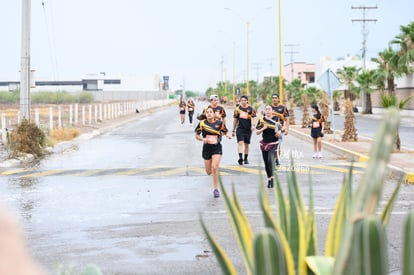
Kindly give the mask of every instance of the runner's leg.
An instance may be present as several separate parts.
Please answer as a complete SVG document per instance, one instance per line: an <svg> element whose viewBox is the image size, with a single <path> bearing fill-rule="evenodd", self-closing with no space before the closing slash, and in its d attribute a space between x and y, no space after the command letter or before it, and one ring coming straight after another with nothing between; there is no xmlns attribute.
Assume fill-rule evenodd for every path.
<svg viewBox="0 0 414 275"><path fill-rule="evenodd" d="M205 170L207 174L207 175L211 175L212 173L212 159L208 159L210 160L204 160Z"/></svg>
<svg viewBox="0 0 414 275"><path fill-rule="evenodd" d="M222 155L220 154L215 154L213 155L212 156L211 166L211 170L213 177L213 187L214 189L218 189L219 173L219 166L221 159Z"/></svg>

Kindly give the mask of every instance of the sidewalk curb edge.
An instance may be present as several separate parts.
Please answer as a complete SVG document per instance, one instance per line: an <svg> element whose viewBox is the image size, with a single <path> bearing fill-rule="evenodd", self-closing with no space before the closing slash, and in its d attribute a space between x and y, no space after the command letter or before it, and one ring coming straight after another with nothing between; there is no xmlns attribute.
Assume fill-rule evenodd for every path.
<svg viewBox="0 0 414 275"><path fill-rule="evenodd" d="M366 155L338 146L326 141L322 140L322 142L327 149L333 152L340 152L345 154L355 161L362 162L368 162L370 158ZM390 164L387 164L388 168L390 169L392 173L398 177L403 178L403 181L409 184L414 184L414 172L406 171L403 169ZM288 131L295 136L303 140L312 141L312 137L301 132L291 127Z"/></svg>

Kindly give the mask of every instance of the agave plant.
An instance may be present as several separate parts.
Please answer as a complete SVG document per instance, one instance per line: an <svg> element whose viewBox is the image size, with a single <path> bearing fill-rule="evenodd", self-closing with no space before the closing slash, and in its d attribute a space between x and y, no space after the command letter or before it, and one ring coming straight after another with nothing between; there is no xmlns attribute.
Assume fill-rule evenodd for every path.
<svg viewBox="0 0 414 275"><path fill-rule="evenodd" d="M264 185L260 183L259 200L266 228L254 236L250 223L237 197L234 186L232 186L232 194L228 193L220 179L220 186L236 239L244 261L247 274L319 274L323 275L340 274L386 274L387 270L385 229L388 221L401 184L398 184L378 217L376 214L386 174L386 170L393 144L393 138L399 123L399 113L397 109L390 109L385 116L377 132L376 138L370 154L370 160L356 192L352 192L352 167L344 179L343 184L330 223L326 240L325 256L317 256L317 248L316 229L312 190L312 184L309 182L309 206L305 208L303 199L294 170L288 173L287 195L284 193L280 181L276 179L275 192L277 200L277 215L273 215L268 197L264 191ZM414 274L414 265L412 260L414 253L414 214L410 214L405 225L405 230L403 274ZM201 223L224 274L237 274L236 269L225 252L210 233L201 218Z"/></svg>

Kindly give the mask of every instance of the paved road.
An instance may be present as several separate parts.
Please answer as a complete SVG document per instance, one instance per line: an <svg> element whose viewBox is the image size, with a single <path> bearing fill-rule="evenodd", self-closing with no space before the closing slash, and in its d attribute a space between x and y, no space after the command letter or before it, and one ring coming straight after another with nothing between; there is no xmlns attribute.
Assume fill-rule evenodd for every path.
<svg viewBox="0 0 414 275"><path fill-rule="evenodd" d="M244 267L233 236L222 198L213 199L211 178L204 174L201 156L201 143L194 139L192 126L179 124L178 109L174 106L129 123L90 140L66 144L61 150L43 160L34 167L28 167L24 171L17 169L2 169L0 179L0 198L16 213L24 227L31 251L37 260L49 271L55 270L58 264L77 269L89 263L95 263L107 274L216 274L221 273L200 227L199 218L203 218L213 234L222 245L240 272L244 274ZM338 158L334 153L326 152L322 160L312 160L312 145L289 135L284 142L282 169L277 173L285 189L289 154L293 154L299 181L306 201L309 172L311 172L317 216L319 249L322 253L324 249L324 240L330 216L346 170L349 165L348 160ZM262 230L263 224L257 199L258 186L265 177L261 173L262 162L258 148L259 137L253 136L249 165L238 166L235 140L223 140L222 179L228 190L233 184L255 232ZM400 232L403 214L414 207L412 186L403 186L389 226L391 270L399 269L399 255L401 247ZM396 182L391 178L384 189L385 199L390 194ZM356 184L364 165L357 163L354 177ZM271 201L275 202L273 192L269 190Z"/></svg>

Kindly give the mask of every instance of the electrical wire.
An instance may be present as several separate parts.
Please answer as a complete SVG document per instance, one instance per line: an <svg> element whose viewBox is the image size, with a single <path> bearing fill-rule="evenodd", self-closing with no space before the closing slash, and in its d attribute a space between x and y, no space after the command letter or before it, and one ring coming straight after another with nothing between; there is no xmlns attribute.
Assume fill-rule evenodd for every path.
<svg viewBox="0 0 414 275"><path fill-rule="evenodd" d="M49 54L52 68L53 80L57 80L58 76L58 65L57 58L55 41L53 31L53 14L51 10L51 5L49 5L50 7L49 11L52 16L52 24L51 32L49 32L49 26L47 14L45 7L45 3L44 0L42 0L42 6L44 17L46 31L48 43L49 50Z"/></svg>

